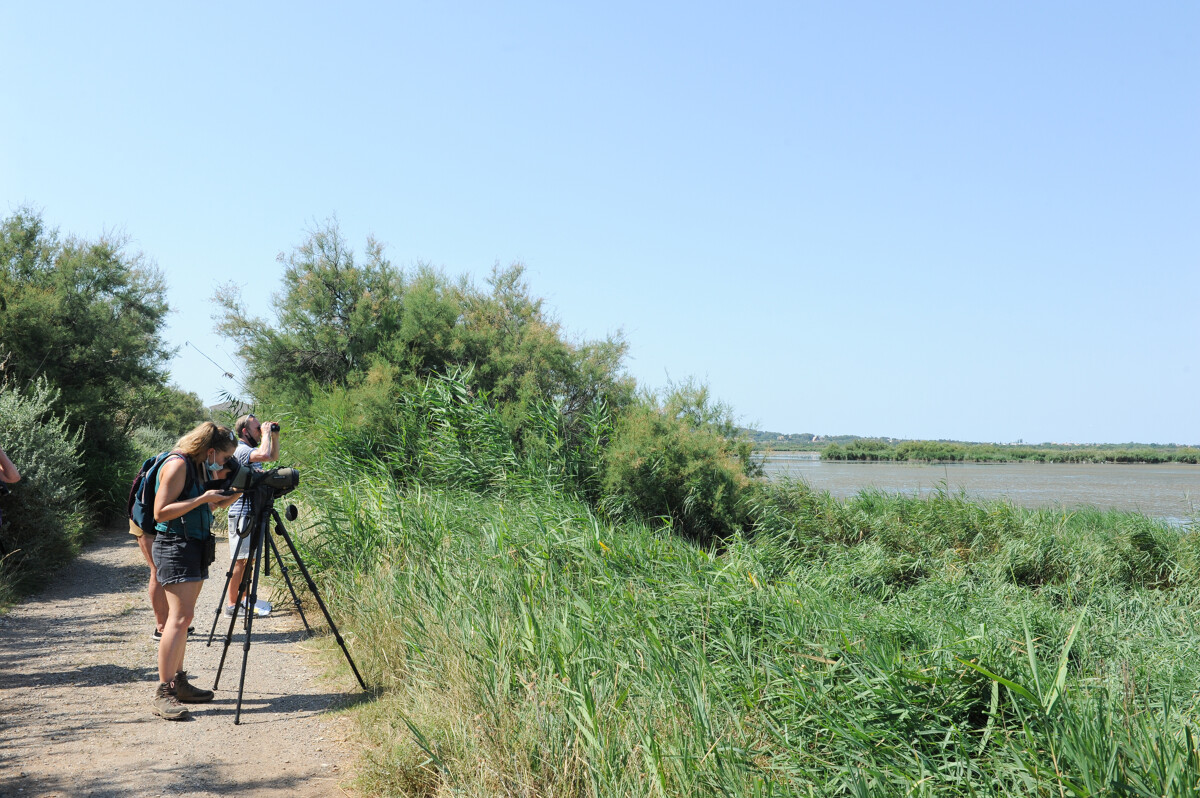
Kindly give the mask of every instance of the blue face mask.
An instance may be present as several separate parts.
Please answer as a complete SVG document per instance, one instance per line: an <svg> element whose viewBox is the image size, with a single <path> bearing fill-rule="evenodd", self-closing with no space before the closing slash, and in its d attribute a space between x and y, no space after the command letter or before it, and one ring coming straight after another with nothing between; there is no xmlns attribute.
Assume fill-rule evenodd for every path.
<svg viewBox="0 0 1200 798"><path fill-rule="evenodd" d="M210 475L215 476L218 472L222 470L224 466L218 463L215 460L210 462L206 462L206 467Z"/></svg>

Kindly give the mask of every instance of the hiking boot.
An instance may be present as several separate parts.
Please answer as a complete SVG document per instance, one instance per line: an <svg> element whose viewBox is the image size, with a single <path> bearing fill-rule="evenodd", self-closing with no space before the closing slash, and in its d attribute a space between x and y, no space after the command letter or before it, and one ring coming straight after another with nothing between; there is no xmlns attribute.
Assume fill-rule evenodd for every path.
<svg viewBox="0 0 1200 798"><path fill-rule="evenodd" d="M190 684L187 679L186 671L178 671L173 681L178 702L185 703L204 703L212 700L214 696L213 691L200 689Z"/></svg>
<svg viewBox="0 0 1200 798"><path fill-rule="evenodd" d="M188 709L181 704L177 697L173 683L159 683L152 704L152 712L162 718L170 720L179 720L187 718L189 714Z"/></svg>

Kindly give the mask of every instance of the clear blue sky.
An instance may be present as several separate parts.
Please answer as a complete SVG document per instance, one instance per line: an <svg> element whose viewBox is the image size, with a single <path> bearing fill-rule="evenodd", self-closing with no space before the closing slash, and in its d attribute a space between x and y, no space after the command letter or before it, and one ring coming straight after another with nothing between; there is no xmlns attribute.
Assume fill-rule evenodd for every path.
<svg viewBox="0 0 1200 798"><path fill-rule="evenodd" d="M694 374L734 407L744 423L776 431L978 440L1200 442L1200 320L1200 5L1192 3L606 3L580 8L564 3L0 3L0 213L31 205L63 233L89 237L118 230L160 267L170 285L174 380L208 400L235 387L186 341L224 365L233 346L212 332L214 287L234 279L263 311L280 281L276 255L300 243L314 223L335 215L358 253L372 233L399 267L425 262L482 281L494 263L524 262L532 286L573 334L592 339L622 328L630 343L629 371L646 387Z"/></svg>

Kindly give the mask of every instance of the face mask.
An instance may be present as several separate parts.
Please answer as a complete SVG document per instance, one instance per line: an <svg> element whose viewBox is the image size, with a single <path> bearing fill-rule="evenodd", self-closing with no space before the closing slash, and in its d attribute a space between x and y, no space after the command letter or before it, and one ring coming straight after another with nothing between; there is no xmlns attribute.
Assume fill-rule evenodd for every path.
<svg viewBox="0 0 1200 798"><path fill-rule="evenodd" d="M206 467L210 475L214 475L223 469L223 465L220 464L215 461L206 462Z"/></svg>

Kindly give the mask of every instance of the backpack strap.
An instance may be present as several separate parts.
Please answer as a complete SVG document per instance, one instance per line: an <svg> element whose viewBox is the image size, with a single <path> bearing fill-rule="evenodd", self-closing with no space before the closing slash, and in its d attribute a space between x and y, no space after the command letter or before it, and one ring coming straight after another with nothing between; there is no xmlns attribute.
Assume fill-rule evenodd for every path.
<svg viewBox="0 0 1200 798"><path fill-rule="evenodd" d="M167 461L173 457L180 457L185 463L185 483L180 493L175 500L185 495L197 483L196 466L190 457L178 452L171 451L159 455L157 461L151 468L146 476L142 491L142 503L147 509L147 514L150 519L154 519L154 511L153 504L157 489L156 483L159 478L159 473Z"/></svg>
<svg viewBox="0 0 1200 798"><path fill-rule="evenodd" d="M159 468L171 457L179 457L184 460L185 468L185 480L184 485L179 495L176 500L186 495L189 491L198 481L197 467L192 458L177 452L170 452L160 465Z"/></svg>

